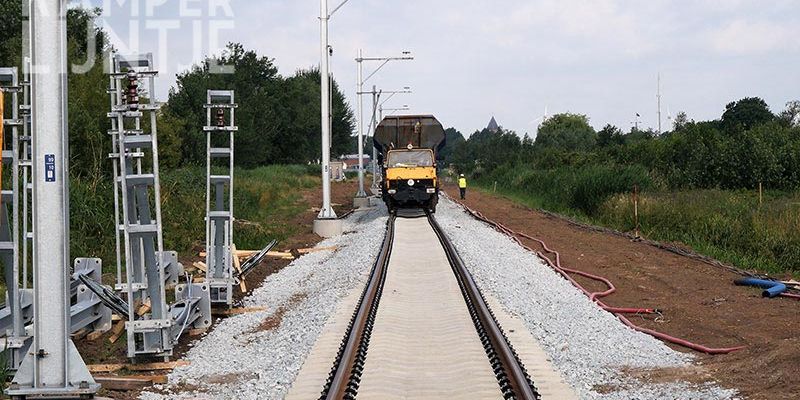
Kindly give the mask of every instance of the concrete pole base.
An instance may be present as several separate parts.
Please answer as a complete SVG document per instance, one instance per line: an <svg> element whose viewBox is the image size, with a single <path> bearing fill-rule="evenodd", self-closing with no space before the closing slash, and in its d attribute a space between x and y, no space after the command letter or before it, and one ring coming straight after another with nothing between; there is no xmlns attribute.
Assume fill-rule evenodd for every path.
<svg viewBox="0 0 800 400"><path fill-rule="evenodd" d="M370 198L368 197L355 197L353 201L353 207L356 208L366 208L370 206L371 205Z"/></svg>
<svg viewBox="0 0 800 400"><path fill-rule="evenodd" d="M341 235L343 232L343 224L342 220L336 219L316 219L313 224L313 232L319 236L325 238L329 238Z"/></svg>

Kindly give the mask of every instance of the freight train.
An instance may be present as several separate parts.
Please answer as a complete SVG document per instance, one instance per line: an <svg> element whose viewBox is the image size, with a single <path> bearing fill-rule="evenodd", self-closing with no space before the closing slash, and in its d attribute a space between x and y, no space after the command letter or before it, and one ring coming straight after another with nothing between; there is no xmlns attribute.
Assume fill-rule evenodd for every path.
<svg viewBox="0 0 800 400"><path fill-rule="evenodd" d="M373 144L378 154L378 163L382 166L380 190L383 199L391 213L400 208L422 208L432 213L435 212L439 194L439 180L437 176L436 156L445 144L445 133L442 124L432 115L410 115L406 116L390 116L383 119L376 129L373 139Z"/></svg>

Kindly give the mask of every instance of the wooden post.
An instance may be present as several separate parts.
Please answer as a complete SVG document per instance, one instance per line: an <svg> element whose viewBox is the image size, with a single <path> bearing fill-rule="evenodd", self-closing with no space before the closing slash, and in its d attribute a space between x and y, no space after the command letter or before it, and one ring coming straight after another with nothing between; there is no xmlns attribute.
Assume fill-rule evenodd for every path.
<svg viewBox="0 0 800 400"><path fill-rule="evenodd" d="M763 186L761 181L760 180L758 185L759 193L759 206L762 206L763 204Z"/></svg>
<svg viewBox="0 0 800 400"><path fill-rule="evenodd" d="M493 193L494 192L496 192L497 186L497 181L494 181Z"/></svg>
<svg viewBox="0 0 800 400"><path fill-rule="evenodd" d="M639 201L639 189L638 185L634 185L634 207L635 229L635 236L637 239L640 238L640 227L638 207Z"/></svg>

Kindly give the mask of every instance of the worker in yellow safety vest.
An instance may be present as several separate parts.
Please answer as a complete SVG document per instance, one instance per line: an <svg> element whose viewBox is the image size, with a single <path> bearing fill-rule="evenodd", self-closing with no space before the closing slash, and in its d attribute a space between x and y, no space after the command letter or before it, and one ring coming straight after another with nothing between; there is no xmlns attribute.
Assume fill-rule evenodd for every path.
<svg viewBox="0 0 800 400"><path fill-rule="evenodd" d="M465 178L464 174L460 174L458 181L458 183L460 191L460 197L463 201L465 199L467 184L466 178Z"/></svg>

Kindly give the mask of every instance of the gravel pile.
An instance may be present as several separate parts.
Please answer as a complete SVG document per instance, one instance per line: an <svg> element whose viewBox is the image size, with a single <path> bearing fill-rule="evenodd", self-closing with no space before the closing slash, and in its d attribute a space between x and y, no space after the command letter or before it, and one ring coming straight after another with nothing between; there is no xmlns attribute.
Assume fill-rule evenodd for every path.
<svg viewBox="0 0 800 400"><path fill-rule="evenodd" d="M622 368L643 369L690 366L692 356L671 349L656 339L626 327L611 314L603 311L566 280L548 267L534 254L522 248L506 236L469 216L463 209L448 199L441 199L435 216L448 235L481 288L498 299L507 311L521 318L546 351L566 381L584 399L734 399L735 391L722 389L713 384L691 385L687 383L647 384L628 378L618 371ZM602 387L603 393L596 391Z"/></svg>
<svg viewBox="0 0 800 400"><path fill-rule="evenodd" d="M268 307L267 311L244 314L220 320L208 335L195 343L185 358L191 364L174 370L169 376L169 382L141 395L141 399L275 399L284 397L327 320L334 312L339 301L355 288L364 284L380 248L387 220L385 208L380 207L368 212L357 212L345 221L345 235L320 242L319 247L338 247L337 252L323 251L303 256L281 271L268 277L263 284L244 300L245 307Z"/></svg>

